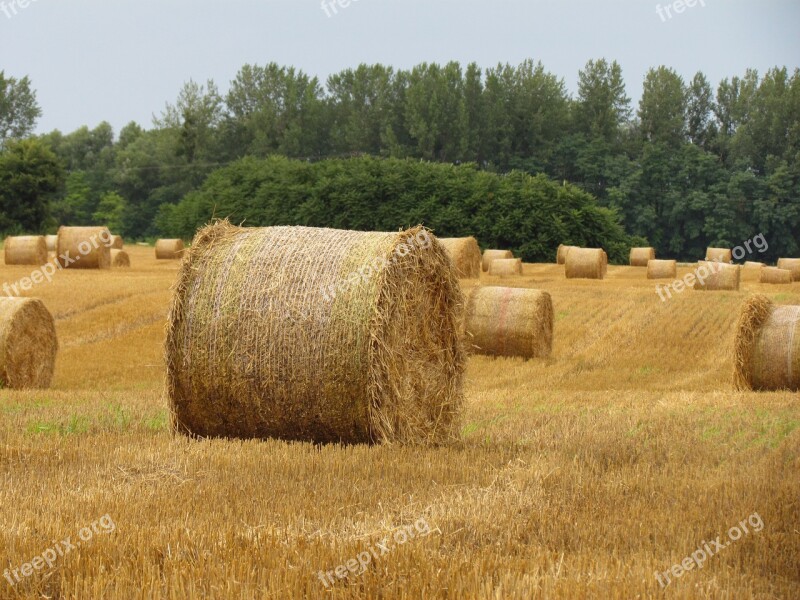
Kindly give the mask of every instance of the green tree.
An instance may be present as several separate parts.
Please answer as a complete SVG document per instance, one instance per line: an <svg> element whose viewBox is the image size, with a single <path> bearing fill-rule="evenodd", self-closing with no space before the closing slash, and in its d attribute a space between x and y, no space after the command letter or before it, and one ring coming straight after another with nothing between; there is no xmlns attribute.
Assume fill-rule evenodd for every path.
<svg viewBox="0 0 800 600"><path fill-rule="evenodd" d="M650 69L646 76L638 113L640 121L640 128L643 139L649 142L661 142L672 148L678 148L686 138L686 90L682 78L673 70L662 66L657 69Z"/></svg>
<svg viewBox="0 0 800 600"><path fill-rule="evenodd" d="M50 197L59 190L63 183L64 173L63 168L56 156L46 145L35 139L8 141L0 154L0 232L7 233L23 232L34 233L43 233L47 225Z"/></svg>
<svg viewBox="0 0 800 600"><path fill-rule="evenodd" d="M93 221L104 225L108 227L110 231L115 232L122 231L124 224L124 218L126 210L126 202L124 198L115 192L109 192L102 197L93 215Z"/></svg>
<svg viewBox="0 0 800 600"><path fill-rule="evenodd" d="M4 71L0 71L0 149L8 139L22 139L32 132L38 119L41 115L41 110L36 100L36 93L31 88L30 81L27 76L19 80L6 76Z"/></svg>

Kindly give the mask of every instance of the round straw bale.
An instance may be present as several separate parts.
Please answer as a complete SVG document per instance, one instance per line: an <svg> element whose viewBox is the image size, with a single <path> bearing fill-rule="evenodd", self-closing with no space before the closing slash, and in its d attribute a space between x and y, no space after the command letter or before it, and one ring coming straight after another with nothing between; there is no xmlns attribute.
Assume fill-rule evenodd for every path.
<svg viewBox="0 0 800 600"><path fill-rule="evenodd" d="M740 286L741 278L741 266L720 262L700 261L699 266L695 273L696 277L694 285L694 290L707 291L738 291Z"/></svg>
<svg viewBox="0 0 800 600"><path fill-rule="evenodd" d="M630 266L639 267L647 267L649 261L654 260L656 256L654 247L641 247L639 248L632 248L630 252Z"/></svg>
<svg viewBox="0 0 800 600"><path fill-rule="evenodd" d="M677 264L676 260L649 260L647 266L647 279L677 279Z"/></svg>
<svg viewBox="0 0 800 600"><path fill-rule="evenodd" d="M793 280L791 271L787 269L782 269L775 267L765 267L761 269L760 276L760 283L767 284L791 284Z"/></svg>
<svg viewBox="0 0 800 600"><path fill-rule="evenodd" d="M760 269L767 265L764 264L766 263L751 261L746 261L743 265L745 269Z"/></svg>
<svg viewBox="0 0 800 600"><path fill-rule="evenodd" d="M783 269L790 270L792 274L793 281L800 281L800 259L796 258L780 258L777 263L777 267Z"/></svg>
<svg viewBox="0 0 800 600"><path fill-rule="evenodd" d="M577 248L579 247L575 246L568 246L563 244L559 246L557 252L557 264L562 265L566 263L566 259L568 254L570 250Z"/></svg>
<svg viewBox="0 0 800 600"><path fill-rule="evenodd" d="M514 356L526 358L546 357L550 355L552 348L554 317L552 300L549 293L533 289L519 289L503 287L477 287L471 292L467 306L466 321L467 338L477 353L493 356Z"/></svg>
<svg viewBox="0 0 800 600"><path fill-rule="evenodd" d="M58 235L46 235L45 238L48 252L55 252L57 248Z"/></svg>
<svg viewBox="0 0 800 600"><path fill-rule="evenodd" d="M733 260L732 249L716 248L708 247L705 260L708 261L713 261L727 263L732 263Z"/></svg>
<svg viewBox="0 0 800 600"><path fill-rule="evenodd" d="M499 259L509 259L513 258L513 252L506 250L494 250L488 249L484 251L482 261L482 269L484 272L488 272L490 263L494 260Z"/></svg>
<svg viewBox="0 0 800 600"><path fill-rule="evenodd" d="M47 245L44 236L22 236L18 237L6 237L4 245L5 265L34 265L39 266L44 265L47 261Z"/></svg>
<svg viewBox="0 0 800 600"><path fill-rule="evenodd" d="M758 295L751 298L745 303L739 318L734 345L734 386L740 390L787 390L796 391L800 390L800 306L776 306L766 296Z"/></svg>
<svg viewBox="0 0 800 600"><path fill-rule="evenodd" d="M109 269L111 265L109 242L112 235L106 227L68 227L62 226L59 230L57 248L57 259L63 268L78 269Z"/></svg>
<svg viewBox="0 0 800 600"><path fill-rule="evenodd" d="M54 321L51 315L40 299L0 297L0 384L4 387L14 389L43 389L49 387L52 378L58 346Z"/></svg>
<svg viewBox="0 0 800 600"><path fill-rule="evenodd" d="M155 250L157 259L166 260L174 260L183 258L185 247L182 239L161 239L156 242Z"/></svg>
<svg viewBox="0 0 800 600"><path fill-rule="evenodd" d="M124 267L131 267L129 256L127 252L123 250L115 249L111 249L111 266L115 268Z"/></svg>
<svg viewBox="0 0 800 600"><path fill-rule="evenodd" d="M464 299L448 252L421 226L404 232L378 233L299 227L240 228L223 221L199 231L181 266L171 308L166 344L167 386L173 429L190 435L241 438L276 438L324 443L439 443L457 436L463 401L463 381L466 357L460 336L463 321Z"/></svg>
<svg viewBox="0 0 800 600"><path fill-rule="evenodd" d="M461 279L470 279L479 278L481 269L482 256L477 241L474 237L469 237L465 238L440 238L439 241L442 244L452 260L456 270L457 277Z"/></svg>
<svg viewBox="0 0 800 600"><path fill-rule="evenodd" d="M567 279L577 278L604 279L608 266L608 261L606 253L601 249L579 248L573 248L567 253L565 268Z"/></svg>
<svg viewBox="0 0 800 600"><path fill-rule="evenodd" d="M124 239L119 235L113 235L112 233L110 246L111 250L116 249L120 250L124 248Z"/></svg>
<svg viewBox="0 0 800 600"><path fill-rule="evenodd" d="M522 275L523 273L523 267L521 259L517 258L512 258L508 259L496 259L491 262L488 274L491 276L501 276L499 277Z"/></svg>

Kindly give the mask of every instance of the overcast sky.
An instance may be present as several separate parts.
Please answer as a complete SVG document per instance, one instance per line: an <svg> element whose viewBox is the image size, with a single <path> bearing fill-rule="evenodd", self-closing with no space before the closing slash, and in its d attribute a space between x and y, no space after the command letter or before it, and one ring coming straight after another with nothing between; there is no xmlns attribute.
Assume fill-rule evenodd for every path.
<svg viewBox="0 0 800 600"><path fill-rule="evenodd" d="M38 129L41 133L57 128L67 133L84 124L93 127L106 119L117 131L132 119L149 128L153 113L159 113L167 101L174 101L184 81L214 79L224 93L241 65L274 62L298 67L324 81L329 74L365 62L410 67L421 62L475 61L484 68L503 61L517 64L527 57L542 61L547 70L563 78L569 90L574 92L578 70L591 58L617 59L623 69L629 96L638 100L646 69L663 64L675 68L686 80L701 69L715 85L722 78L742 74L750 66L762 72L774 65L800 67L800 0L696 0L696 5L676 14L671 2L647 0L351 0L349 7L323 10L320 0L30 0L24 9L25 0L0 0L0 68L10 77L30 76L43 112Z"/></svg>

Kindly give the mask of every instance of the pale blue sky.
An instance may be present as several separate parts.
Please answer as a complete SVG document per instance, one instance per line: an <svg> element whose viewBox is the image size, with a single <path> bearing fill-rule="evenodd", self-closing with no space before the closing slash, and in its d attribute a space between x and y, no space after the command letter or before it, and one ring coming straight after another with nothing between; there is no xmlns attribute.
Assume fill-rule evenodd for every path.
<svg viewBox="0 0 800 600"><path fill-rule="evenodd" d="M687 78L702 69L715 85L722 78L741 74L750 66L762 72L774 65L800 67L800 0L706 0L663 21L655 7L673 4L648 0L482 0L358 0L329 18L318 0L105 0L33 0L14 15L10 0L0 0L0 69L13 77L30 75L43 111L39 132L58 128L65 132L106 120L117 130L132 119L149 128L152 115L175 99L183 81L214 79L224 93L242 64L275 62L300 68L324 81L329 74L367 61L409 67L420 62L477 61L483 68L501 62L516 64L528 57L542 61L548 70L563 78L569 90L574 91L578 70L591 58L613 58L621 63L630 96L637 100L646 69L665 63Z"/></svg>

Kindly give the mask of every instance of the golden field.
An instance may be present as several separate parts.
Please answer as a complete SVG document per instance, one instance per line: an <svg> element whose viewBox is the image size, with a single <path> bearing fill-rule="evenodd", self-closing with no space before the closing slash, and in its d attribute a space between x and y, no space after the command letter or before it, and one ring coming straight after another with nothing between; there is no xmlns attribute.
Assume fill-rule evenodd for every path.
<svg viewBox="0 0 800 600"><path fill-rule="evenodd" d="M746 273L741 292L684 292L663 303L642 268L610 267L606 281L566 281L562 266L525 264L523 277L502 280L485 277L483 283L540 288L552 294L556 316L553 357L545 360L470 358L462 442L443 448L317 446L277 441L193 441L170 434L163 390L163 338L176 262L155 261L153 248L131 246L131 270L62 272L27 295L41 297L55 318L60 348L52 390L31 392L0 391L0 570L17 569L69 537L74 545L81 530L108 514L114 532L97 531L79 546L11 585L0 572L0 598L106 599L407 598L797 598L800 592L800 399L796 393L737 393L732 390L732 336L740 305L751 292L763 292L779 304L800 304L800 285L765 286ZM718 536L725 545L729 529L757 513L763 523L663 588L655 577ZM365 572L325 585L319 577L388 539L389 553L371 557ZM0 281L11 283L31 274L31 268L0 266ZM403 529L422 520L430 533L399 542Z"/></svg>

